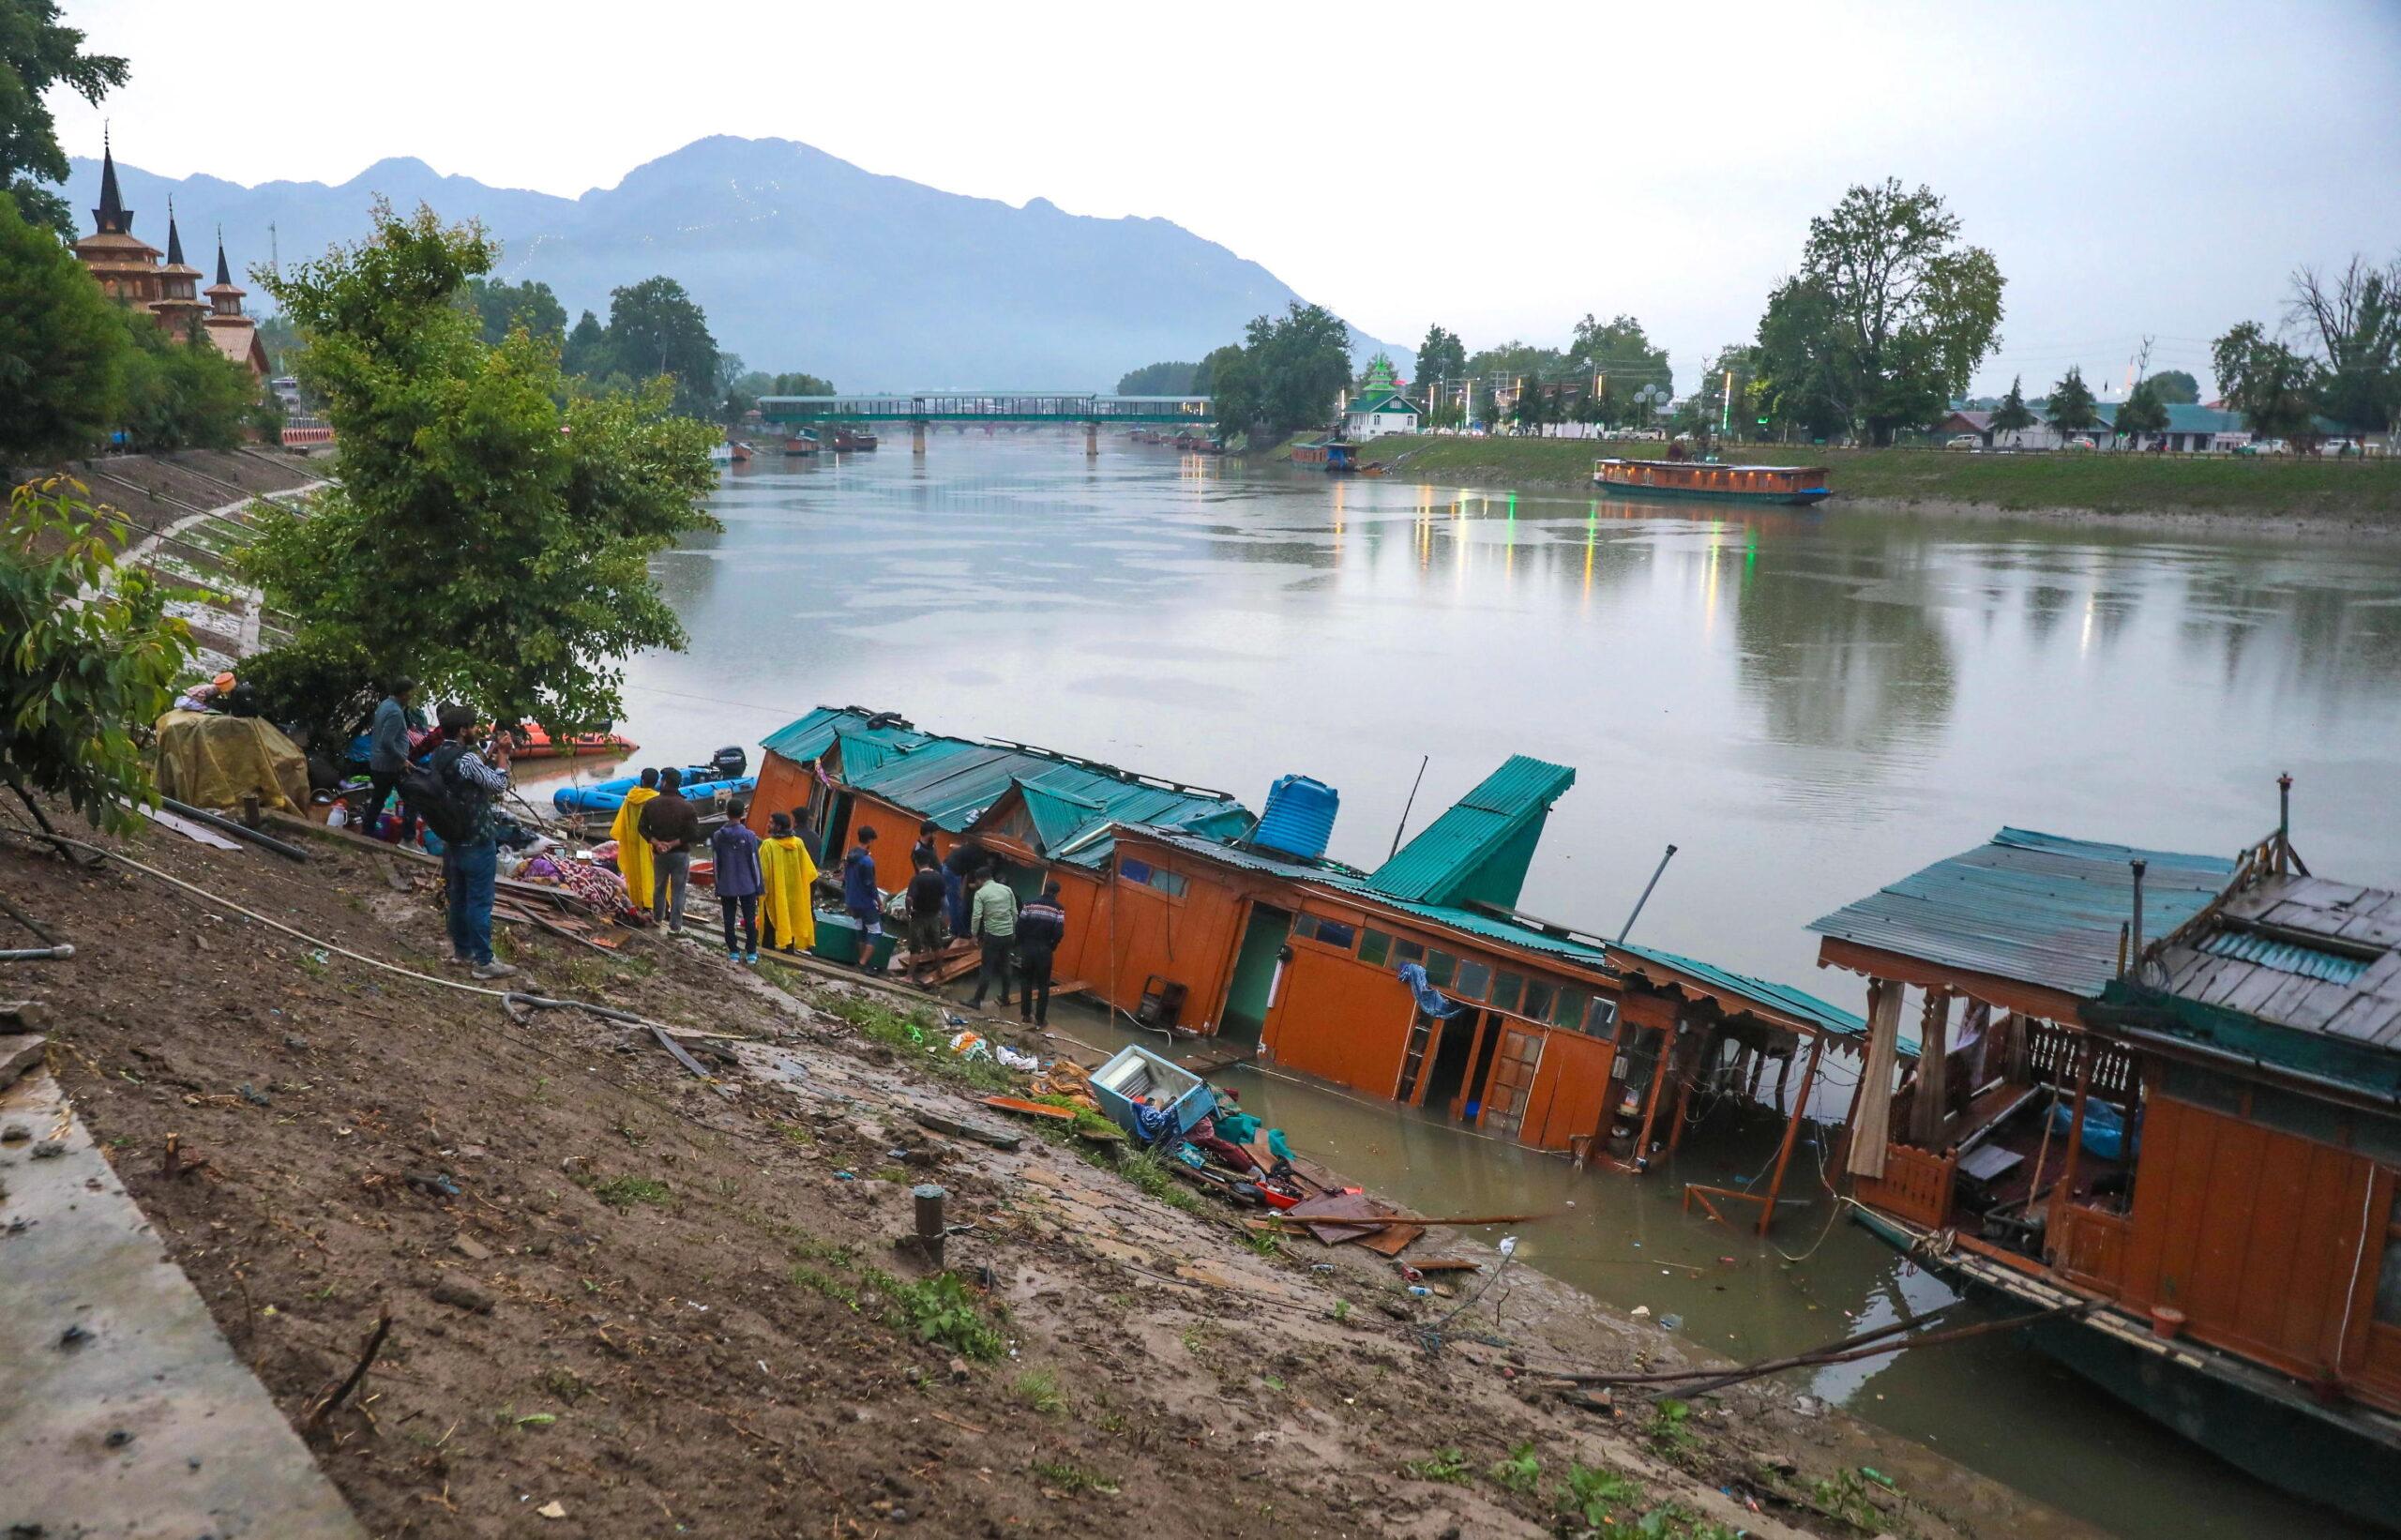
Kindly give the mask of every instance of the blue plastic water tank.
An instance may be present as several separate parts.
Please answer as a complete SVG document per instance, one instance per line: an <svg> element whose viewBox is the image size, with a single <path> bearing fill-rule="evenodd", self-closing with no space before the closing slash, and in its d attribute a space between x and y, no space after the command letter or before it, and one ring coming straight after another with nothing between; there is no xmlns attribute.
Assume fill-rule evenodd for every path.
<svg viewBox="0 0 2401 1540"><path fill-rule="evenodd" d="M1267 796L1264 811L1252 838L1255 844L1312 860L1324 855L1338 808L1338 791L1320 781L1301 775L1286 775L1273 783Z"/></svg>

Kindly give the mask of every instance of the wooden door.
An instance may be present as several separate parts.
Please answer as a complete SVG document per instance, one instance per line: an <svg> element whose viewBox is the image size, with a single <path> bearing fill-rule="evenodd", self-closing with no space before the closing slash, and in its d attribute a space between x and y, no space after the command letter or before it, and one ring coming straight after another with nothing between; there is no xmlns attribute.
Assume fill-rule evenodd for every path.
<svg viewBox="0 0 2401 1540"><path fill-rule="evenodd" d="M1547 1034L1537 1030L1526 1030L1504 1020L1483 1103L1480 1127L1499 1137L1518 1138L1538 1071Z"/></svg>

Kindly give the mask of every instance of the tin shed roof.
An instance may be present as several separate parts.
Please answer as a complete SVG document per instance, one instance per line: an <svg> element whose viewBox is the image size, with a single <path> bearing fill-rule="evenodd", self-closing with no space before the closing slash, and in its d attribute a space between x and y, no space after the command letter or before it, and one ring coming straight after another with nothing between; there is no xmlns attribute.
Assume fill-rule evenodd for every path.
<svg viewBox="0 0 2401 1540"><path fill-rule="evenodd" d="M2116 974L2120 928L2132 915L2132 859L2144 858L2145 929L2164 936L2194 916L2227 889L2235 863L2216 856L2145 850L2003 827L1986 845L1940 862L1810 924L1816 933L1963 971L1988 974L2094 1000Z"/></svg>
<svg viewBox="0 0 2401 1540"><path fill-rule="evenodd" d="M1239 838L1256 823L1250 811L1229 794L1172 783L1043 749L924 733L896 715L869 713L855 707L822 707L763 740L763 748L793 760L813 759L840 743L842 782L933 822L953 833L960 832L1017 782L1025 785L1055 859L1091 868L1105 864L1114 840L1091 838L1113 823L1147 823Z"/></svg>
<svg viewBox="0 0 2401 1540"><path fill-rule="evenodd" d="M1505 763L1441 815L1371 874L1367 886L1386 897L1423 903L1450 904L1472 899L1514 908L1543 822L1551 805L1575 782L1574 769L1515 754Z"/></svg>
<svg viewBox="0 0 2401 1540"><path fill-rule="evenodd" d="M1641 964L1650 963L1656 969L1682 975L1712 990L1730 995L1787 1017L1799 1019L1828 1034L1848 1038L1864 1038L1867 1025L1865 1019L1792 987L1736 973L1699 959L1622 942L1610 944L1608 950L1622 966L1643 972ZM1917 1044L1906 1037L1898 1043L1904 1056L1916 1057Z"/></svg>

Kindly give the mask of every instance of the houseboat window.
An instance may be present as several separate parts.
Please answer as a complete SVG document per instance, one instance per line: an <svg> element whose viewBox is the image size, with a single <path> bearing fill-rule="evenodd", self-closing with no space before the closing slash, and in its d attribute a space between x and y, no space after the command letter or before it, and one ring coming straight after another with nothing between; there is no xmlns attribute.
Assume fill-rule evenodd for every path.
<svg viewBox="0 0 2401 1540"><path fill-rule="evenodd" d="M1528 982L1525 992L1522 1015L1536 1020L1548 1020L1557 993L1555 986L1537 980Z"/></svg>
<svg viewBox="0 0 2401 1540"><path fill-rule="evenodd" d="M1363 962L1380 967L1386 961L1390 954L1393 937L1372 929L1363 930L1358 955Z"/></svg>
<svg viewBox="0 0 2401 1540"><path fill-rule="evenodd" d="M1503 971L1498 974L1489 998L1490 1004L1497 1009L1511 1012L1518 1011L1525 982L1523 976Z"/></svg>
<svg viewBox="0 0 2401 1540"><path fill-rule="evenodd" d="M994 835L1019 841L1038 850L1040 845L1029 813L1021 803L1012 808L989 831Z"/></svg>
<svg viewBox="0 0 2401 1540"><path fill-rule="evenodd" d="M1180 874L1130 857L1120 857L1119 875L1125 881L1148 886L1170 897L1182 898L1186 889L1185 879Z"/></svg>
<svg viewBox="0 0 2401 1540"><path fill-rule="evenodd" d="M1427 952L1426 962L1428 980L1436 986L1449 986L1456 975L1458 960L1454 955L1437 949Z"/></svg>
<svg viewBox="0 0 2401 1540"><path fill-rule="evenodd" d="M1424 961L1427 956L1427 949L1421 944L1404 939L1397 939L1394 944L1392 955L1398 962Z"/></svg>
<svg viewBox="0 0 2401 1540"><path fill-rule="evenodd" d="M1296 918L1292 933L1348 952L1356 940L1356 930L1352 926L1321 916L1303 913Z"/></svg>
<svg viewBox="0 0 2401 1540"><path fill-rule="evenodd" d="M1590 1002L1582 1030L1589 1035L1600 1038L1612 1037L1618 1016L1617 1003L1604 996L1596 995Z"/></svg>
<svg viewBox="0 0 2401 1540"><path fill-rule="evenodd" d="M1557 1025L1573 1029L1581 1030L1591 997L1587 990L1572 987L1560 989L1550 1019Z"/></svg>
<svg viewBox="0 0 2401 1540"><path fill-rule="evenodd" d="M1472 960L1463 960L1458 967L1454 983L1454 993L1465 999L1485 1000L1490 986L1492 971L1488 965Z"/></svg>

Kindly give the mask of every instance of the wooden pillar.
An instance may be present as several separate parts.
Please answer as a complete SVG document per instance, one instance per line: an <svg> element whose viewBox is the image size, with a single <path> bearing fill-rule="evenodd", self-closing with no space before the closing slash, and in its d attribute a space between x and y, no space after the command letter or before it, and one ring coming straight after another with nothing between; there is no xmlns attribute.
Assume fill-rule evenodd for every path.
<svg viewBox="0 0 2401 1540"><path fill-rule="evenodd" d="M1798 1055L1799 1045L1796 1038L1794 1052L1786 1056L1781 1062L1775 1088L1774 1104L1780 1109L1788 1105L1786 1095L1789 1079L1789 1073L1794 1058Z"/></svg>
<svg viewBox="0 0 2401 1540"><path fill-rule="evenodd" d="M1941 1146L1948 1101L1947 1042L1952 995L1946 990L1935 989L1926 991L1922 1019L1921 1047L1916 1095L1912 1112L1911 1141L1921 1148L1937 1153Z"/></svg>
<svg viewBox="0 0 2401 1540"><path fill-rule="evenodd" d="M1695 1081L1700 1067L1712 1058L1717 1039L1714 1026L1691 1034L1695 1041L1695 1048L1680 1075L1680 1091L1673 1122L1669 1137L1667 1150L1671 1155L1678 1149L1686 1123L1686 1115Z"/></svg>
<svg viewBox="0 0 2401 1540"><path fill-rule="evenodd" d="M2060 1232L2059 1226L2062 1208L2072 1194L2080 1152L2081 1137L2085 1122L2092 1064L2098 1050L2099 1044L2088 1035L2081 1038L2082 1051L2078 1059L2074 1106L2062 1172L2054 1191L2046 1235L2046 1253L2053 1252L2051 1242Z"/></svg>
<svg viewBox="0 0 2401 1540"><path fill-rule="evenodd" d="M1745 1099L1754 1101L1758 1099L1759 1087L1767 1057L1763 1046L1750 1050L1750 1068L1745 1092Z"/></svg>
<svg viewBox="0 0 2401 1540"><path fill-rule="evenodd" d="M1782 1183L1797 1140L1798 1131L1805 1117L1824 1046L1823 1034L1812 1034L1810 1053L1802 1080L1798 1098L1792 1105L1757 1232L1763 1237L1767 1234L1775 1214Z"/></svg>
<svg viewBox="0 0 2401 1540"><path fill-rule="evenodd" d="M1674 1021L1662 1029L1662 1044L1650 1092L1646 1100L1643 1123L1633 1152L1635 1169L1638 1172L1646 1169L1651 1134L1654 1124L1669 1065L1680 1044Z"/></svg>

